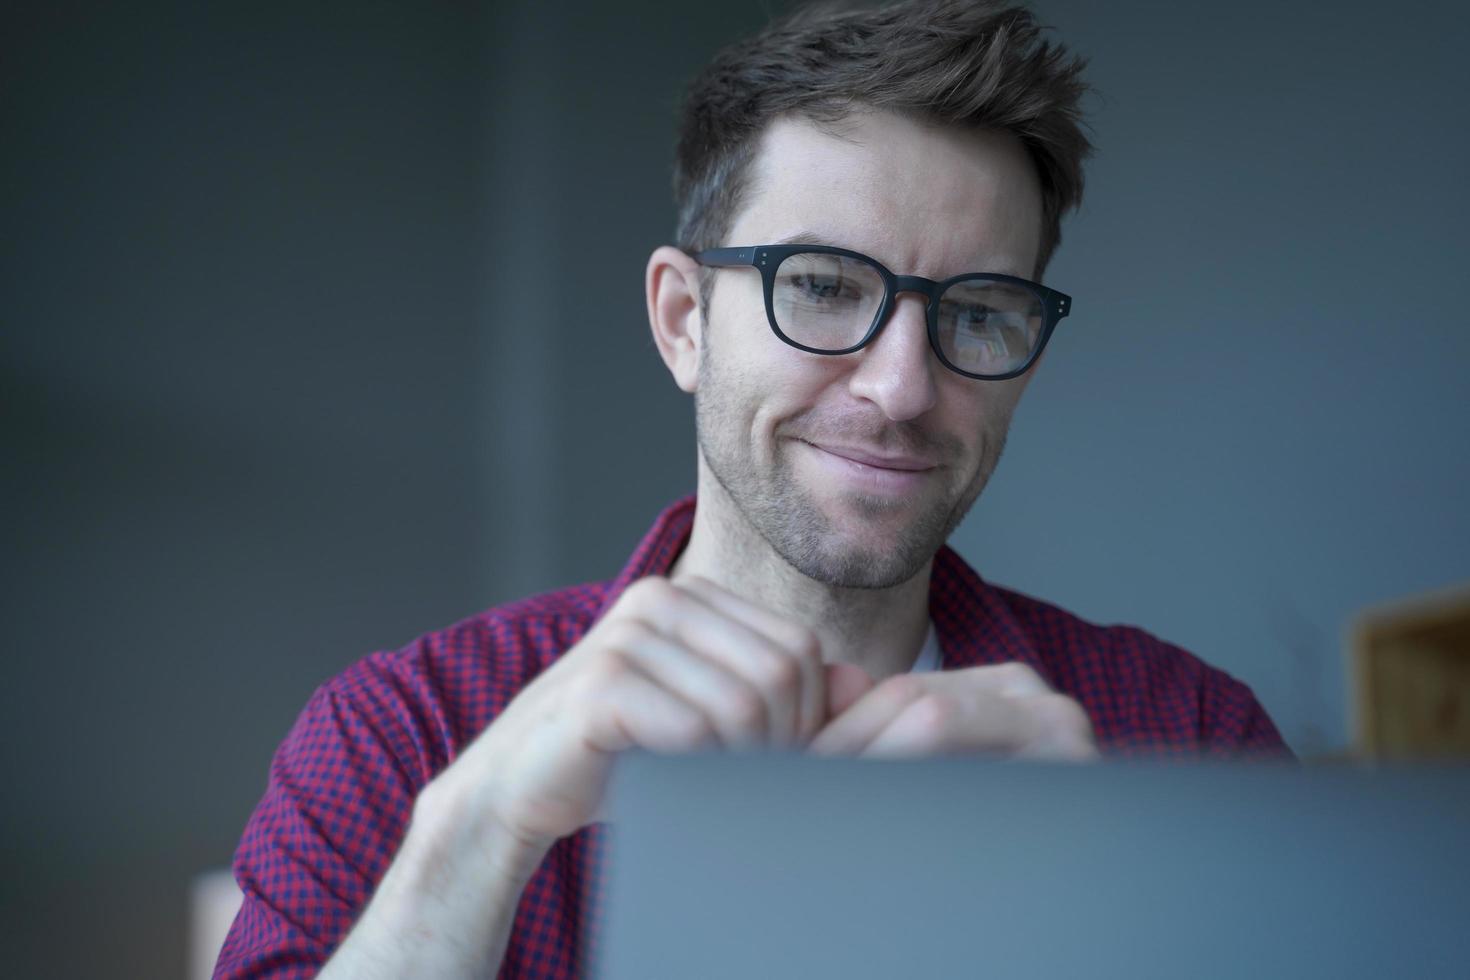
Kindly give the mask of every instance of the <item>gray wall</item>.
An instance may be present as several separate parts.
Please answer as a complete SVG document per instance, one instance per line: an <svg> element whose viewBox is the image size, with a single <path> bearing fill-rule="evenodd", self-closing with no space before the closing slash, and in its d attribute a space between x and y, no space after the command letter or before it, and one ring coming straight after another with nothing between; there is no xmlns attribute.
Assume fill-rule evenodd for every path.
<svg viewBox="0 0 1470 980"><path fill-rule="evenodd" d="M476 18L423 5L324 5L40 5L7 14L4 101L0 372L5 430L6 683L1 687L8 779L3 829L5 973L15 976L178 976L183 968L186 883L196 869L225 863L263 783L268 756L315 685L355 657L471 611L485 601L485 488L480 484L476 280L481 264L476 198L483 42Z"/></svg>
<svg viewBox="0 0 1470 980"><path fill-rule="evenodd" d="M10 789L3 813L7 965L23 975L178 975L188 874L227 861L275 746L314 686L354 659L518 594L613 573L656 509L693 484L690 412L648 343L640 285L646 253L670 234L667 171L677 88L720 43L763 22L766 4L657 4L636 20L613 6L252 5L217 11L41 5L5 15L0 135L0 413L3 417L8 682L0 691ZM1470 578L1464 372L1470 345L1455 303L1464 262L1467 73L1450 48L1470 22L1455 4L1334 5L1330 16L1262 0L1222 5L1048 1L1040 10L1093 63L1097 144L1088 197L1047 279L1078 300L1018 416L1006 462L954 543L989 576L1103 620L1139 622L1250 681L1298 748L1318 752L1345 740L1340 634L1348 613L1366 603Z"/></svg>
<svg viewBox="0 0 1470 980"><path fill-rule="evenodd" d="M1139 623L1248 681L1299 752L1341 747L1348 737L1342 637L1351 614L1364 606L1470 579L1470 337L1460 295L1465 281L1470 71L1458 48L1470 27L1470 13L1448 2L1310 4L1258 1L1228 4L1046 0L1040 8L1065 38L1092 57L1097 155L1082 208L1047 278L1077 299L1023 405L997 478L954 542L995 579L1061 602L1092 618Z"/></svg>

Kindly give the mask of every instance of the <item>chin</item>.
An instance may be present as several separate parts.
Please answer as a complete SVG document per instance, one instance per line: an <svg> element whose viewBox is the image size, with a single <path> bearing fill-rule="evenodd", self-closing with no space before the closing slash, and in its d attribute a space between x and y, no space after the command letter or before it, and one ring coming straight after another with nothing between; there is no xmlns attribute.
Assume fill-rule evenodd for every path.
<svg viewBox="0 0 1470 980"><path fill-rule="evenodd" d="M877 501L848 501L835 520L830 509L823 508L825 520L783 522L766 535L786 562L807 577L832 587L856 589L880 589L896 587L910 580L926 566L948 535L943 521L929 517L916 520L911 518L890 522L880 520L885 516L901 516L902 503L885 497Z"/></svg>
<svg viewBox="0 0 1470 980"><path fill-rule="evenodd" d="M782 555L794 569L810 579L834 589L891 589L906 582L923 568L924 562L915 567L883 560L879 555L864 551L846 551L839 554L810 554Z"/></svg>

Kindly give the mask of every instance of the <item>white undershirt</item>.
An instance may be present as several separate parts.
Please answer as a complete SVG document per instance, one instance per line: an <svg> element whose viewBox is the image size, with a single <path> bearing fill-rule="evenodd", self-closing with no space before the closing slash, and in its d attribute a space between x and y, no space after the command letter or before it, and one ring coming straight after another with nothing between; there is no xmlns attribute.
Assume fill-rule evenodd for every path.
<svg viewBox="0 0 1470 980"><path fill-rule="evenodd" d="M942 665L941 654L935 629L931 621L922 647L910 672L912 673L931 672L940 670Z"/></svg>

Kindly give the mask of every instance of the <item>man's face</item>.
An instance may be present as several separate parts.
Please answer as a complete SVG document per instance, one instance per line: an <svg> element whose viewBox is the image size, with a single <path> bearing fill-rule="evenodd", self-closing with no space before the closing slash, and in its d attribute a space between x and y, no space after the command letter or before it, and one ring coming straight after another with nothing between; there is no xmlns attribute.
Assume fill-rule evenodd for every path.
<svg viewBox="0 0 1470 980"><path fill-rule="evenodd" d="M752 268L718 271L710 297L695 395L701 463L701 506L715 505L756 531L786 562L813 579L841 587L882 588L905 582L924 567L977 498L1000 456L1012 413L1029 377L992 382L966 378L942 366L928 345L923 296L903 292L878 338L858 353L834 356L804 353L781 342L767 325L760 274ZM777 243L795 237L867 253L899 275L916 274L936 280L967 272L997 272L1030 278L1039 247L1041 204L1037 179L1020 141L1005 133L957 133L886 112L851 116L833 134L796 119L777 120L764 136L745 210L738 216L725 244L743 246ZM706 470L729 498L707 492Z"/></svg>

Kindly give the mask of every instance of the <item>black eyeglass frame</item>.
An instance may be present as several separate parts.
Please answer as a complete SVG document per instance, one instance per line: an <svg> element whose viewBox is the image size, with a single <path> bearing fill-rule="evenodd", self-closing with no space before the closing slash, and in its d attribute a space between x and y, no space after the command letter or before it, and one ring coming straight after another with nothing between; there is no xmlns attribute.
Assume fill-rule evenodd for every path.
<svg viewBox="0 0 1470 980"><path fill-rule="evenodd" d="M692 253L696 262L709 267L756 267L762 273L765 305L770 326L779 339L796 349L815 354L841 355L856 352L871 343L887 323L899 292L916 292L926 297L927 332L931 348L944 366L963 376L979 380L1008 380L1025 374L1040 356L1059 320L1067 315L1073 303L1070 296L1030 280L998 273L966 273L938 281L919 276L898 276L871 257L858 252L833 246L795 244L719 248ZM776 270L786 258L798 253L817 253L841 256L866 262L879 272L885 288L883 301L863 338L852 346L838 350L824 350L798 343L781 330L775 314L773 296ZM976 374L957 367L943 354L938 337L939 298L951 285L967 281L992 281L1025 288L1038 297L1043 313L1043 323L1035 348L1020 366L1004 374Z"/></svg>

